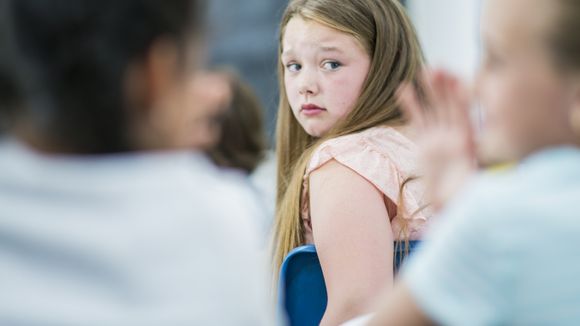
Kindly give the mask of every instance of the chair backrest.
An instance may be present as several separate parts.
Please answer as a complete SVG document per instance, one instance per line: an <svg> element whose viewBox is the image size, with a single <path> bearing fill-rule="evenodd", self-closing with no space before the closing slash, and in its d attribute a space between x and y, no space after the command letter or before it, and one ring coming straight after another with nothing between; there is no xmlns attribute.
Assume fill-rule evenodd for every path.
<svg viewBox="0 0 580 326"><path fill-rule="evenodd" d="M319 325L327 306L327 293L324 278L316 250L315 245L305 245L294 249L287 255L282 265L280 273L280 280L278 292L279 298L278 311L286 314L290 326L314 326ZM408 248L403 244L395 244L394 262L395 270L398 270L403 261L407 253L412 254L420 243L420 241L410 241Z"/></svg>

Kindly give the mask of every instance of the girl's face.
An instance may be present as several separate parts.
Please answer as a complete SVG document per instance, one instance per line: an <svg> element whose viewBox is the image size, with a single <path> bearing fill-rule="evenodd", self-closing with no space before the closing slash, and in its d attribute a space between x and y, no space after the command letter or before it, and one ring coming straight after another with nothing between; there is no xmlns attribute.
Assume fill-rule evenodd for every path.
<svg viewBox="0 0 580 326"><path fill-rule="evenodd" d="M299 17L294 17L288 22L283 38L283 45L282 61L285 70L284 77L286 94L294 115L297 120L308 134L314 137L321 137L327 132L342 118L352 110L361 92L362 87L370 68L370 57L358 41L352 36L313 21L307 21Z"/></svg>
<svg viewBox="0 0 580 326"><path fill-rule="evenodd" d="M570 143L574 138L569 119L574 99L574 90L571 83L557 70L550 56L548 44L551 29L557 17L556 7L553 0L488 0L482 20L482 30L485 46L484 60L478 76L476 90L484 111L484 123L481 138L482 155L484 160L518 160L537 150L545 147Z"/></svg>

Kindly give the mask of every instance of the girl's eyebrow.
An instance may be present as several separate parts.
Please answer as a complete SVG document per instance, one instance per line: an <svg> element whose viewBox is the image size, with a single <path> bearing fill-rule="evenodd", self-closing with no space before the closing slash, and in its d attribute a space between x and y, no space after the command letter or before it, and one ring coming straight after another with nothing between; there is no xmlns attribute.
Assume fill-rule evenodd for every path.
<svg viewBox="0 0 580 326"><path fill-rule="evenodd" d="M293 55L294 51L291 49L287 50L284 50L281 55L283 57L289 56Z"/></svg>
<svg viewBox="0 0 580 326"><path fill-rule="evenodd" d="M319 49L323 52L339 52L339 53L343 52L340 48L333 46L321 46Z"/></svg>
<svg viewBox="0 0 580 326"><path fill-rule="evenodd" d="M335 46L321 46L317 49L321 52L330 52L343 53L343 51L339 48ZM293 49L287 49L289 50L284 50L281 55L283 57L285 57L292 56L294 53Z"/></svg>

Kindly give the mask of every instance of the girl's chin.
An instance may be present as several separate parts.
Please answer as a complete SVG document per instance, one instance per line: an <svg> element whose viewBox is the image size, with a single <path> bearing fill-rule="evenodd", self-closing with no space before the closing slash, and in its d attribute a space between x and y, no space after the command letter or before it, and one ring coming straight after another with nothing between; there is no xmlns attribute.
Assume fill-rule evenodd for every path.
<svg viewBox="0 0 580 326"><path fill-rule="evenodd" d="M324 136L325 132L318 130L313 130L305 129L306 133L312 137L316 138L320 138Z"/></svg>
<svg viewBox="0 0 580 326"><path fill-rule="evenodd" d="M318 125L311 124L307 123L301 125L305 132L312 137L317 138L323 137L328 130L329 129Z"/></svg>

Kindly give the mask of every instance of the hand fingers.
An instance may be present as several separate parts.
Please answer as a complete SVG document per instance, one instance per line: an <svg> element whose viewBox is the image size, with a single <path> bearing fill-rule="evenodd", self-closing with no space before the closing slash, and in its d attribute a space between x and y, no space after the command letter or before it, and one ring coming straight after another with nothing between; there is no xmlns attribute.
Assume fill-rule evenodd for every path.
<svg viewBox="0 0 580 326"><path fill-rule="evenodd" d="M435 87L436 80L435 79L434 73L428 70L424 70L421 74L420 81L423 91L424 100L426 108L424 115L426 123L433 124L438 124L438 117L437 112L435 108L438 104L438 97Z"/></svg>
<svg viewBox="0 0 580 326"><path fill-rule="evenodd" d="M435 78L436 88L438 95L437 104L435 108L441 125L448 128L453 127L453 114L452 110L453 100L453 95L451 89L454 83L454 79L447 73L443 71L438 71Z"/></svg>
<svg viewBox="0 0 580 326"><path fill-rule="evenodd" d="M448 82L447 74L441 70L437 70L432 72L427 72L424 76L424 83L426 86L426 95L428 103L429 103L427 123L431 123L441 127L446 127L450 125L449 107L450 103L448 91Z"/></svg>
<svg viewBox="0 0 580 326"><path fill-rule="evenodd" d="M418 99L416 91L414 87L409 83L405 83L398 89L396 94L400 104L403 113L415 128L425 128L425 119L424 112Z"/></svg>
<svg viewBox="0 0 580 326"><path fill-rule="evenodd" d="M471 96L468 89L456 78L452 77L454 81L450 85L449 91L451 95L450 97L451 101L450 110L453 126L455 128L457 128L464 138L465 149L471 157L475 158L475 138L473 125L471 117Z"/></svg>
<svg viewBox="0 0 580 326"><path fill-rule="evenodd" d="M459 128L463 129L463 125L465 122L463 118L466 112L467 108L463 107L462 108L460 96L461 98L463 95L460 90L460 84L458 80L453 76L449 75L445 78L447 78L447 82L446 89L448 101L448 106L446 109L448 114L447 116L449 125L455 128Z"/></svg>

